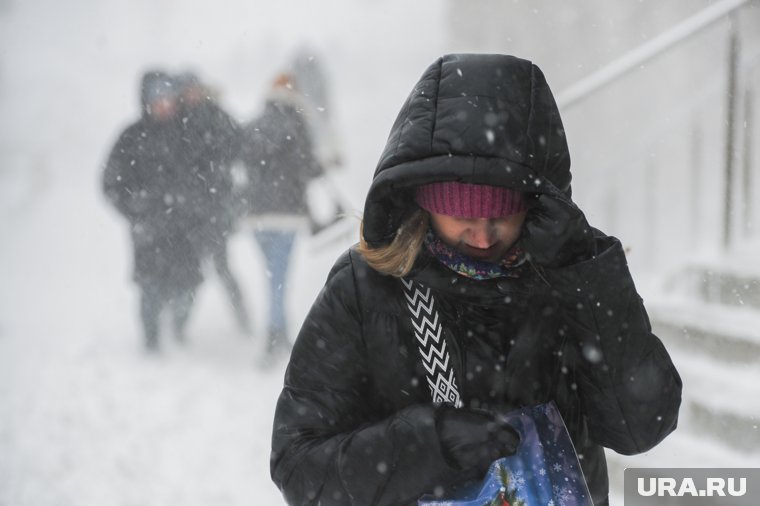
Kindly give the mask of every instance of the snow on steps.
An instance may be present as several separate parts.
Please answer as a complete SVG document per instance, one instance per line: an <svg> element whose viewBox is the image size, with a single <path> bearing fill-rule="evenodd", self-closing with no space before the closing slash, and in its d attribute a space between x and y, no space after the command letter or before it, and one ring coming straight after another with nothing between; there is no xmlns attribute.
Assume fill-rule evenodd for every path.
<svg viewBox="0 0 760 506"><path fill-rule="evenodd" d="M744 363L760 363L760 311L747 307L736 307L680 298L672 298L647 302L647 309L656 334L668 344L702 352L722 361Z"/></svg>
<svg viewBox="0 0 760 506"><path fill-rule="evenodd" d="M717 439L739 451L749 453L760 452L760 368L755 364L722 364L702 355L679 351L673 354L673 360L682 377L684 384L681 418L689 430L704 437Z"/></svg>
<svg viewBox="0 0 760 506"><path fill-rule="evenodd" d="M753 260L744 259L740 261L727 260L715 265L706 263L701 265L694 265L683 270L669 280L666 287L668 291L692 296L707 302L725 305L750 307L760 311L760 263L755 259L760 258L760 254L752 255Z"/></svg>
<svg viewBox="0 0 760 506"><path fill-rule="evenodd" d="M680 419L688 421L690 430L705 437L717 439L739 451L760 451L760 365L760 312L747 308L732 307L674 298L659 300L647 305L655 333L664 341L684 382L683 402Z"/></svg>

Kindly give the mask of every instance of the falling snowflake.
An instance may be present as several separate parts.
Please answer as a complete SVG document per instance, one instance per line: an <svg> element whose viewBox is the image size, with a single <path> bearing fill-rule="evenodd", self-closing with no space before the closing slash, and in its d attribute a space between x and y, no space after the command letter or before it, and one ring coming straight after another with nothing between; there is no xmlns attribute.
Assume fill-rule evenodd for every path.
<svg viewBox="0 0 760 506"><path fill-rule="evenodd" d="M564 469L563 468L559 463L555 463L552 467L555 472L560 472Z"/></svg>
<svg viewBox="0 0 760 506"><path fill-rule="evenodd" d="M547 506L555 506L555 505L554 501L550 499L548 503L547 502Z"/></svg>
<svg viewBox="0 0 760 506"><path fill-rule="evenodd" d="M545 468L541 468L539 471L539 475L541 476L545 476L546 474L546 470Z"/></svg>

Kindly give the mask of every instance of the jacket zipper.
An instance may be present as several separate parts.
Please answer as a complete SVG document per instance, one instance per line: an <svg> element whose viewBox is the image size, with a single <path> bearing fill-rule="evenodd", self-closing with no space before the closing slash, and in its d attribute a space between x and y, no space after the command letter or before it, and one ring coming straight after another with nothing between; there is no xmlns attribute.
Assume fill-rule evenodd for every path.
<svg viewBox="0 0 760 506"><path fill-rule="evenodd" d="M465 405L466 387L465 381L466 377L466 364L467 346L466 339L467 337L463 331L462 324L462 315L456 306L452 306L454 309L454 322L453 329L449 329L451 336L452 345L456 350L459 366L455 372L458 378L460 386L460 401L463 407Z"/></svg>

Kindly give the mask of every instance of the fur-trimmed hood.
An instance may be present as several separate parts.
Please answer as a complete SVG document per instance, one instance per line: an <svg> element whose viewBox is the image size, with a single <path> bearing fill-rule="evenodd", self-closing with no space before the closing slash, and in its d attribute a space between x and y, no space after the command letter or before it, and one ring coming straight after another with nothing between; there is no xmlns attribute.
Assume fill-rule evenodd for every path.
<svg viewBox="0 0 760 506"><path fill-rule="evenodd" d="M486 54L454 54L441 57L425 71L404 104L393 126L377 167L364 208L364 237L372 245L386 244L392 240L400 224L417 208L411 190L418 185L436 181L452 180L509 187L521 191L539 193L564 192L570 194L570 158L560 115L553 96L541 70L529 61L506 55Z"/></svg>

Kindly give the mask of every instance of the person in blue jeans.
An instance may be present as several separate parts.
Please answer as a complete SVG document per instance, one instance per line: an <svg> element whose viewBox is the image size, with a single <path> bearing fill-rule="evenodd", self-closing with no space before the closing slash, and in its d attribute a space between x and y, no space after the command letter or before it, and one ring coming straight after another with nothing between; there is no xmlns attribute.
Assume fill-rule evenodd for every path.
<svg viewBox="0 0 760 506"><path fill-rule="evenodd" d="M263 229L254 232L255 238L259 245L265 258L267 275L269 279L270 294L269 317L269 336L267 352L272 352L279 348L287 348L287 324L285 299L288 270L292 248L297 234L297 230L288 230Z"/></svg>
<svg viewBox="0 0 760 506"><path fill-rule="evenodd" d="M246 169L247 184L242 196L254 222L254 234L265 258L270 288L270 305L266 351L270 355L289 349L289 344L285 303L288 271L291 251L297 234L308 227L309 215L306 199L306 191L309 181L323 174L323 169L314 152L305 116L307 108L303 96L293 83L292 75L284 73L276 77L267 96L263 112L244 128L241 151L241 159Z"/></svg>

